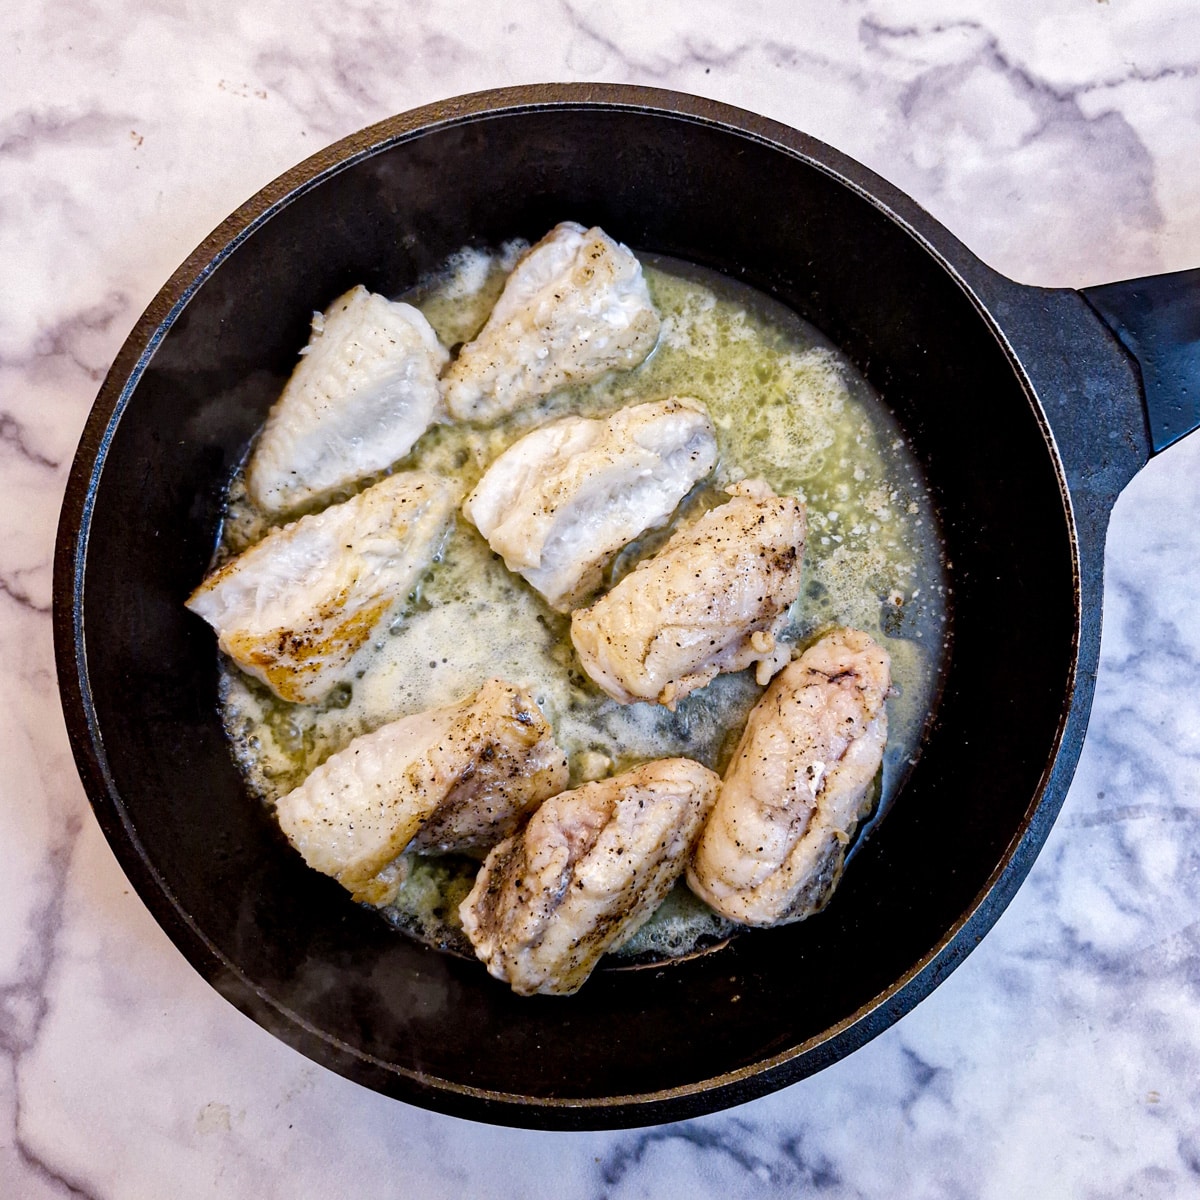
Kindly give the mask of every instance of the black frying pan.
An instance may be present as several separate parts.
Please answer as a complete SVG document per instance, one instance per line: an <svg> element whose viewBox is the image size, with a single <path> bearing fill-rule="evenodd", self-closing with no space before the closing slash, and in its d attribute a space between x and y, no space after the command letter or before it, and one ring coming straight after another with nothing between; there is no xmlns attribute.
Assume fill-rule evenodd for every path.
<svg viewBox="0 0 1200 1200"><path fill-rule="evenodd" d="M844 156L787 127L706 100L634 87L549 86L479 94L397 117L331 147L267 187L221 226L170 279L121 350L90 416L68 485L56 552L55 629L62 699L79 770L101 825L137 891L182 952L228 1000L308 1056L370 1087L430 1108L500 1123L558 1128L651 1124L738 1103L817 1071L880 1032L926 995L980 941L1028 871L1064 799L1084 735L1099 647L1103 535L1115 496L1152 453L1200 423L1200 347L1200 271L1077 292L1022 287L992 272L904 195ZM518 999L476 965L408 942L291 853L234 769L216 712L216 657L209 631L181 605L209 563L225 484L304 344L310 313L356 282L396 295L464 243L537 237L562 218L598 224L633 247L711 266L779 298L848 352L895 412L925 468L942 521L952 590L952 646L918 763L888 817L860 850L827 912L799 925L740 936L719 952L662 968L598 972L577 997Z"/></svg>

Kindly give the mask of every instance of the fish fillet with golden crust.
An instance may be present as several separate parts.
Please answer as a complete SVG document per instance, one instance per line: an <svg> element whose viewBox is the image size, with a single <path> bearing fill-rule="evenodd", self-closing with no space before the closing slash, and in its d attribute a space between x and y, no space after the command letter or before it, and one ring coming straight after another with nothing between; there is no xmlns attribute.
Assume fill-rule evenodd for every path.
<svg viewBox="0 0 1200 1200"><path fill-rule="evenodd" d="M353 656L368 642L376 628L400 606L431 562L451 524L458 495L455 485L427 472L409 472L388 477L349 500L279 528L213 573L190 595L186 605L216 629L220 648L248 673L263 681L284 701L317 703L336 685L351 678Z"/></svg>

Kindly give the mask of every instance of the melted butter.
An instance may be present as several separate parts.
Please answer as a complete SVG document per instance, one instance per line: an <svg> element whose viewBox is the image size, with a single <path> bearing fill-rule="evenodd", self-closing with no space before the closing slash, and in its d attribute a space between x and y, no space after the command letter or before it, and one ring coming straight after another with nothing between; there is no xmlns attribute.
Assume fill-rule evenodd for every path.
<svg viewBox="0 0 1200 1200"><path fill-rule="evenodd" d="M649 259L645 272L664 325L659 344L641 368L558 393L494 426L442 425L430 429L398 467L428 469L458 480L464 496L500 452L532 428L566 413L601 416L625 405L677 394L704 402L716 425L720 456L713 478L684 502L689 512L719 503L731 482L754 476L806 502L809 528L802 593L791 614L789 636L801 646L834 625L851 625L871 633L890 652L897 695L889 702L889 732L877 816L885 810L915 754L935 693L946 620L937 524L915 460L888 411L847 361L810 326L752 290L683 264ZM509 571L462 515L441 554L397 618L355 657L355 680L318 706L288 705L226 662L221 687L224 720L242 769L253 788L271 803L300 782L319 762L360 734L395 718L457 701L494 675L530 688L571 760L572 786L651 758L685 755L721 771L761 690L748 672L722 676L680 702L674 714L655 704L618 705L589 681L574 658L567 618L550 610L533 590ZM467 249L451 260L445 273L412 296L447 345L475 335L522 245L513 242L495 257ZM387 918L429 944L464 950L455 902L476 869L468 860L421 861ZM729 927L683 889L622 949L642 956L676 955L726 934ZM232 554L263 535L268 525L249 505L239 478L232 484L220 555ZM613 583L670 535L666 529L646 534L617 557L606 582Z"/></svg>

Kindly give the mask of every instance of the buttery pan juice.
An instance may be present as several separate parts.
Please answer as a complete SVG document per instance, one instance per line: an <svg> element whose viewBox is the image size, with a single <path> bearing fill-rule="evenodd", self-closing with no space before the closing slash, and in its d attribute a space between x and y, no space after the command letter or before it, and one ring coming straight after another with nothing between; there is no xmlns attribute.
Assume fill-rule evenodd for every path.
<svg viewBox="0 0 1200 1200"><path fill-rule="evenodd" d="M777 493L794 495L808 507L802 593L789 612L787 639L801 646L832 626L849 625L871 634L891 655L894 686L876 814L885 810L916 754L924 722L934 701L945 636L945 588L937 523L916 460L888 410L850 363L813 328L757 291L686 264L643 256L644 271L663 325L657 348L639 368L553 394L491 426L434 424L398 467L426 470L455 481L464 498L497 455L528 431L564 415L597 416L640 402L687 395L704 404L716 429L720 457L712 476L686 498L670 527L726 500L725 488L744 479L764 479ZM226 660L221 666L221 712L240 767L253 790L270 805L353 738L399 717L456 702L495 676L529 689L569 757L572 787L653 758L686 756L722 772L759 695L752 670L723 675L679 701L674 710L652 703L619 704L597 689L577 664L568 621L507 567L461 514L399 616L357 655L353 683L340 686L320 705L287 704ZM384 917L422 942L470 954L456 911L479 865L468 857L409 855L407 879ZM482 324L520 247L516 243L493 255L463 250L442 273L405 298L422 309L446 346L467 341ZM643 960L685 954L722 938L733 928L679 884L656 915L615 952ZM231 487L221 552L232 555L261 536L267 526L237 478ZM671 529L651 530L622 550L608 569L604 587L613 585L664 542Z"/></svg>

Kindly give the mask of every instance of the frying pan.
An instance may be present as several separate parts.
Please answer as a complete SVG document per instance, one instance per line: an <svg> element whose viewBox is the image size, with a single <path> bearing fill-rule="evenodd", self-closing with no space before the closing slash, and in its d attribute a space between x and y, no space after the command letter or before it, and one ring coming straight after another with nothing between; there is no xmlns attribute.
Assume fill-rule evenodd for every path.
<svg viewBox="0 0 1200 1200"><path fill-rule="evenodd" d="M937 985L989 930L1030 868L1063 801L1084 737L1099 649L1103 536L1115 496L1152 454L1200 423L1200 271L1075 291L1023 287L990 270L908 198L852 160L790 128L708 100L636 87L554 85L475 94L401 115L336 144L269 185L217 229L166 283L119 352L88 421L68 483L55 556L55 639L62 698L76 761L98 819L133 886L184 955L234 1005L309 1057L379 1092L464 1117L544 1129L648 1125L736 1104L814 1073L884 1030ZM394 296L461 246L537 237L565 218L598 225L634 247L715 268L774 297L820 328L852 358L895 413L925 472L940 516L951 595L951 634L917 762L887 817L860 848L828 910L800 924L738 936L718 952L639 970L599 970L575 998L516 998L477 965L402 938L291 852L234 768L216 710L217 662L210 632L181 605L210 562L226 484L305 341L310 313L356 282Z"/></svg>

